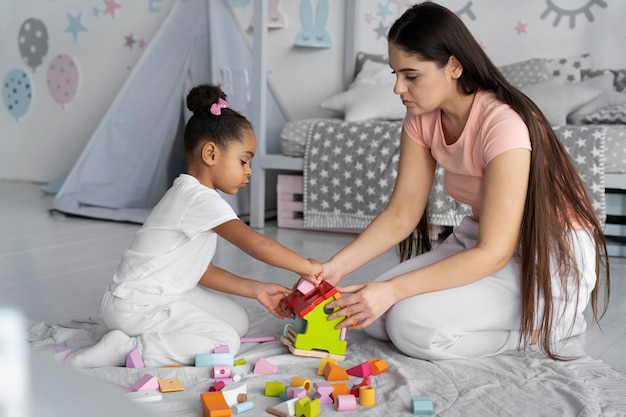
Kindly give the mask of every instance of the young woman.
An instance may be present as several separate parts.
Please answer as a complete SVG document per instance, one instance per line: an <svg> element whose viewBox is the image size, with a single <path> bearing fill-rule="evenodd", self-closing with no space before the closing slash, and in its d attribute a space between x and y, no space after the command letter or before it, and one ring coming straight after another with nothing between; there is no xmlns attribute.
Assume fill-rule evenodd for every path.
<svg viewBox="0 0 626 417"><path fill-rule="evenodd" d="M111 329L97 344L69 356L67 362L77 367L122 366L128 354L135 348L139 349L147 366L179 364L192 365L196 354L211 351L216 347L227 345L232 353L236 353L240 346L240 337L248 331L248 317L245 310L233 300L219 292L256 299L275 316L281 319L290 315L281 306L286 293L292 291L281 285L261 282L237 276L215 265L212 261L219 235L249 255L271 265L289 270L316 284L323 265L311 259L307 260L273 240L255 231L244 224L216 190L232 195L247 186L251 172L250 164L256 152L256 139L251 125L245 117L229 107L225 95L218 86L201 85L192 89L187 98L187 106L194 113L185 128L184 142L188 163L188 172L179 176L138 231L130 247L124 254L120 264L102 300L102 314L107 327Z"/></svg>
<svg viewBox="0 0 626 417"><path fill-rule="evenodd" d="M345 307L328 317L349 316L339 326L361 328L374 337L390 341L406 355L426 359L464 358L492 355L537 343L550 358L559 359L559 349L569 337L583 333L586 326L583 313L590 299L595 320L598 316L598 278L605 276L607 300L609 284L608 258L602 231L583 184L564 149L538 107L504 78L457 16L449 10L429 1L411 7L392 26L388 35L389 64L396 75L394 91L408 109L401 135L400 161L396 183L388 206L355 240L324 264L324 278L333 284L398 243L402 263L371 282L340 288L346 295L328 307ZM443 243L430 251L426 206L437 163L446 170L445 183L449 195L472 207L472 211Z"/></svg>

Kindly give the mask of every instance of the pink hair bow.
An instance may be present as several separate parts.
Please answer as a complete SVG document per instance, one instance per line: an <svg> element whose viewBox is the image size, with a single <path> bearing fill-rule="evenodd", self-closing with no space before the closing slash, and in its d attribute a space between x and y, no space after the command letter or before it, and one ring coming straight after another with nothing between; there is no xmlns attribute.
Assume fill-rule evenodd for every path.
<svg viewBox="0 0 626 417"><path fill-rule="evenodd" d="M210 112L214 115L219 116L217 115L221 115L221 109L225 108L229 108L229 104L224 100L221 98L219 98L217 103L212 104L210 108Z"/></svg>

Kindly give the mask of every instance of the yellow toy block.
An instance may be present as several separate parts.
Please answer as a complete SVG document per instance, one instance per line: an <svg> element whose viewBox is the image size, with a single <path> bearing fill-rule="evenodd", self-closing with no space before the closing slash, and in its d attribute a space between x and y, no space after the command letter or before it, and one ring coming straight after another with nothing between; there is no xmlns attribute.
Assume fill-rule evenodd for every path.
<svg viewBox="0 0 626 417"><path fill-rule="evenodd" d="M158 380L159 390L164 393L171 392L184 391L184 387L181 381L177 378L173 378L169 379L162 379Z"/></svg>
<svg viewBox="0 0 626 417"><path fill-rule="evenodd" d="M312 400L308 397L304 397L296 402L296 416L313 417L317 417L320 413L320 403L319 399Z"/></svg>
<svg viewBox="0 0 626 417"><path fill-rule="evenodd" d="M310 379L308 379L301 377L296 376L291 379L290 384L291 387L303 387L305 390L307 394L308 394L312 387L312 383Z"/></svg>
<svg viewBox="0 0 626 417"><path fill-rule="evenodd" d="M337 363L337 360L332 358L322 358L321 357L320 362L317 372L317 375L322 376L326 373L324 371L326 366L326 365L328 362Z"/></svg>

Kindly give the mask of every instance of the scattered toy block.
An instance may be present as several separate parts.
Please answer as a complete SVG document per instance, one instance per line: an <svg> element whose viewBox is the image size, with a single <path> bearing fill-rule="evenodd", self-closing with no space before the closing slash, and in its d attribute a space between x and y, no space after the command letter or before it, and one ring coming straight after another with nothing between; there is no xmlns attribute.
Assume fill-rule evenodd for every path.
<svg viewBox="0 0 626 417"><path fill-rule="evenodd" d="M177 378L173 378L169 379L162 379L158 380L159 390L164 393L171 392L184 391L184 387L181 381Z"/></svg>
<svg viewBox="0 0 626 417"><path fill-rule="evenodd" d="M333 404L333 399L330 397L333 391L333 387L331 383L319 381L314 383L314 388L315 386L316 392L312 396L313 399L319 399L321 404Z"/></svg>
<svg viewBox="0 0 626 417"><path fill-rule="evenodd" d="M346 370L347 374L349 375L364 378L372 374L371 367L371 363L369 362L365 362L360 364Z"/></svg>
<svg viewBox="0 0 626 417"><path fill-rule="evenodd" d="M234 366L237 366L242 365L247 363L245 358L241 358L234 361Z"/></svg>
<svg viewBox="0 0 626 417"><path fill-rule="evenodd" d="M308 397L300 398L296 403L296 410L295 415L301 417L299 416L310 417L317 417L320 413L320 402L317 398L313 400Z"/></svg>
<svg viewBox="0 0 626 417"><path fill-rule="evenodd" d="M324 374L327 381L340 381L349 380L349 377L345 369L335 363L328 362L324 370Z"/></svg>
<svg viewBox="0 0 626 417"><path fill-rule="evenodd" d="M388 367L387 363L384 360L376 358L373 358L367 361L370 363L371 373L373 375L377 375L381 373L387 369Z"/></svg>
<svg viewBox="0 0 626 417"><path fill-rule="evenodd" d="M72 349L67 347L60 346L56 346L53 351L54 355L54 359L58 361L63 361L68 356L72 353Z"/></svg>
<svg viewBox="0 0 626 417"><path fill-rule="evenodd" d="M149 374L145 374L130 387L135 391L150 390L159 390L159 385L158 378L154 376Z"/></svg>
<svg viewBox="0 0 626 417"><path fill-rule="evenodd" d="M239 382L237 383L229 384L223 388L220 392L221 392L229 407L240 402L245 402L247 398L242 397L242 401L240 401L240 395L247 396L247 384L244 382Z"/></svg>
<svg viewBox="0 0 626 417"><path fill-rule="evenodd" d="M201 393L202 413L202 417L229 417L232 415L232 411L226 402L223 395L221 391L216 391L214 392L207 392Z"/></svg>
<svg viewBox="0 0 626 417"><path fill-rule="evenodd" d="M148 402L159 401L162 399L162 395L160 392L153 390L144 390L142 391L132 391L128 393L124 394L124 396L132 401L137 402Z"/></svg>
<svg viewBox="0 0 626 417"><path fill-rule="evenodd" d="M214 365L212 371L212 375L214 379L229 378L231 375L231 371L230 366L226 365Z"/></svg>
<svg viewBox="0 0 626 417"><path fill-rule="evenodd" d="M349 395L338 395L335 399L334 403L336 411L351 411L356 409L356 397L353 395L347 394Z"/></svg>
<svg viewBox="0 0 626 417"><path fill-rule="evenodd" d="M339 383L335 384L331 384L333 388L333 392L330 394L333 401L334 401L337 396L340 395L348 395L349 393L349 389L347 384L343 383Z"/></svg>
<svg viewBox="0 0 626 417"><path fill-rule="evenodd" d="M279 417L291 417L295 416L296 410L296 402L301 399L294 398L283 402L271 407L269 407L265 410L269 413L275 415Z"/></svg>
<svg viewBox="0 0 626 417"><path fill-rule="evenodd" d="M376 404L375 397L375 388L372 386L361 386L359 389L359 404L362 406L372 406Z"/></svg>
<svg viewBox="0 0 626 417"><path fill-rule="evenodd" d="M219 347L214 348L213 353L230 353L230 349L228 345L224 345Z"/></svg>
<svg viewBox="0 0 626 417"><path fill-rule="evenodd" d="M259 343L277 340L275 336L253 336L251 337L241 337L240 340L241 343Z"/></svg>
<svg viewBox="0 0 626 417"><path fill-rule="evenodd" d="M370 380L369 376L367 377L365 377L360 384L356 385L353 386L350 390L350 394L354 395L358 398L360 394L359 395L359 391L360 387L365 386L369 386L370 384Z"/></svg>
<svg viewBox="0 0 626 417"><path fill-rule="evenodd" d="M306 391L307 395L310 390L312 386L311 380L303 377L296 376L291 379L290 384L291 387L303 387Z"/></svg>
<svg viewBox="0 0 626 417"><path fill-rule="evenodd" d="M412 406L411 408L413 415L432 415L434 410L432 402L430 398L424 397L412 397Z"/></svg>
<svg viewBox="0 0 626 417"><path fill-rule="evenodd" d="M232 411L236 414L241 414L247 411L248 411L252 410L253 406L253 402L251 401L244 401L246 402L241 402L231 407Z"/></svg>
<svg viewBox="0 0 626 417"><path fill-rule="evenodd" d="M331 358L322 358L321 357L320 362L317 372L317 375L322 376L324 375L324 371L326 366L326 363L331 362L337 364L337 359Z"/></svg>
<svg viewBox="0 0 626 417"><path fill-rule="evenodd" d="M278 372L278 368L265 359L261 357L257 360L257 361L254 368L253 373L260 374L275 374Z"/></svg>
<svg viewBox="0 0 626 417"><path fill-rule="evenodd" d="M307 395L306 390L302 387L288 387L286 393L286 397L287 399L298 398L303 398Z"/></svg>
<svg viewBox="0 0 626 417"><path fill-rule="evenodd" d="M281 382L273 381L267 381L265 384L265 396L272 397L279 397L282 392L285 391L285 384Z"/></svg>
<svg viewBox="0 0 626 417"><path fill-rule="evenodd" d="M221 391L225 386L226 385L224 381L220 380L221 381L217 381L213 386L209 387L209 391L211 392L216 391Z"/></svg>
<svg viewBox="0 0 626 417"><path fill-rule="evenodd" d="M234 363L234 358L232 353L208 353L204 354L195 354L195 367L213 367L217 365L225 365L232 366Z"/></svg>
<svg viewBox="0 0 626 417"><path fill-rule="evenodd" d="M160 367L162 368L182 368L182 365L180 364L176 364L174 365L166 365Z"/></svg>
<svg viewBox="0 0 626 417"><path fill-rule="evenodd" d="M127 355L126 362L126 367L129 368L144 368L145 366L143 358L141 354L137 348L135 348Z"/></svg>

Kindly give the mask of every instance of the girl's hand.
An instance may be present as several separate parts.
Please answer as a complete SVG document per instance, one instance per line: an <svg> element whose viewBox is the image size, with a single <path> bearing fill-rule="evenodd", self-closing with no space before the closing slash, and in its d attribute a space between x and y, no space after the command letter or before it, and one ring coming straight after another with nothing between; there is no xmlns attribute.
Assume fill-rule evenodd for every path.
<svg viewBox="0 0 626 417"><path fill-rule="evenodd" d="M344 276L333 266L332 262L327 262L323 264L323 271L322 275L325 281L329 283L335 287Z"/></svg>
<svg viewBox="0 0 626 417"><path fill-rule="evenodd" d="M287 318L294 318L293 310L287 309L284 300L288 294L290 294L293 290L278 284L270 283L261 283L259 290L257 293L256 299L272 313L276 317L281 320Z"/></svg>
<svg viewBox="0 0 626 417"><path fill-rule="evenodd" d="M310 269L308 273L309 274L301 275L302 278L312 283L317 287L319 284L323 270L322 264L318 261L312 258L308 258L310 265Z"/></svg>
<svg viewBox="0 0 626 417"><path fill-rule="evenodd" d="M347 317L335 327L339 328L361 329L366 327L376 320L392 306L397 302L387 282L372 282L353 285L345 287L337 287L342 297L327 304L327 308L341 308L328 316L328 320L333 320L339 317Z"/></svg>

